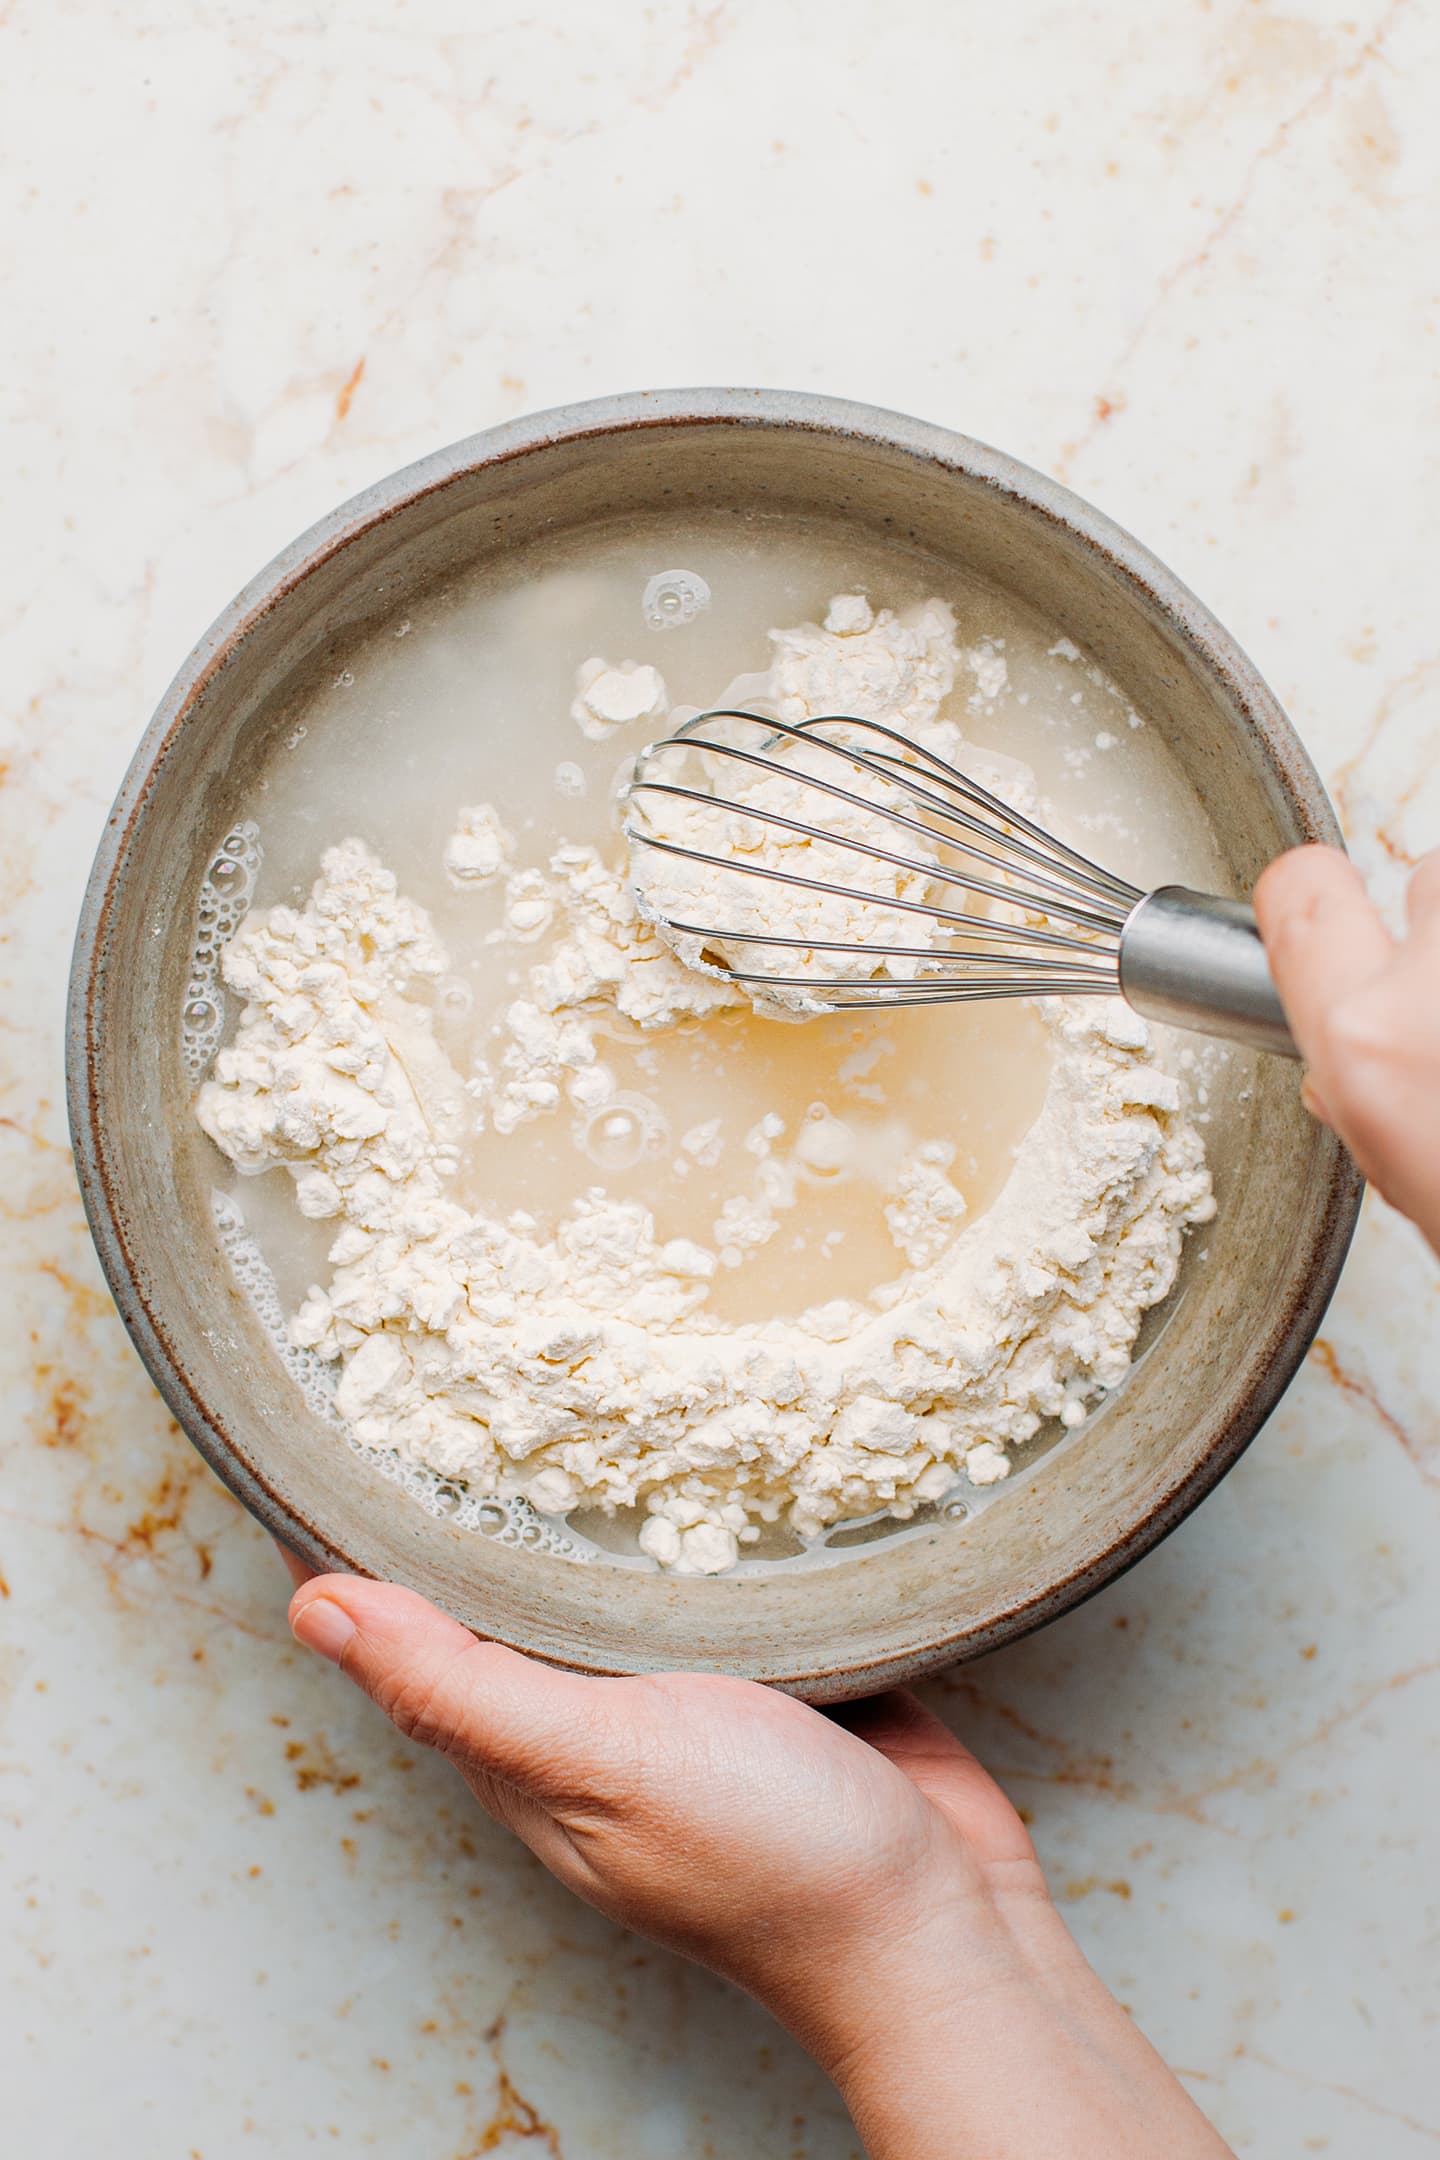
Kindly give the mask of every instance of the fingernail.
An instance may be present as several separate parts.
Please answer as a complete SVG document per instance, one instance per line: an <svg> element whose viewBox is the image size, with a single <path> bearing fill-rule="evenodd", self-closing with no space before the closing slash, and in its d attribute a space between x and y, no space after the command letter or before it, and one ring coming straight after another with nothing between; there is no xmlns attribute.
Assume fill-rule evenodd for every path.
<svg viewBox="0 0 1440 2160"><path fill-rule="evenodd" d="M301 1643L337 1665L347 1644L356 1631L355 1623L337 1603L327 1597L316 1597L305 1604L291 1617L292 1632Z"/></svg>

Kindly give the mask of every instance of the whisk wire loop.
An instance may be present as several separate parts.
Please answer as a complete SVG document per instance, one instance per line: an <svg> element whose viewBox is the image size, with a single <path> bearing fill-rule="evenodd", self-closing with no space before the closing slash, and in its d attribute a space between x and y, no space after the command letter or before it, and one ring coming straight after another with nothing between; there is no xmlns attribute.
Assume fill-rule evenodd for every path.
<svg viewBox="0 0 1440 2160"><path fill-rule="evenodd" d="M845 715L819 715L794 724L737 709L717 709L695 716L643 753L637 766L674 745L720 751L722 755L746 756L738 747L696 738L693 731L714 720L743 720L766 730L770 744L783 738L820 747L847 764L906 789L936 815L991 842L1002 837L1008 853L1066 873L1128 910L1142 897L1138 889L1072 847L920 743L881 722ZM897 748L867 753L817 732L830 726L877 736ZM917 764L923 767L926 780L985 813L985 821L921 789L914 775ZM883 812L883 807L862 798L862 807ZM778 766L784 776L796 778L794 767ZM1015 840L1017 829L1026 835L1030 846ZM822 786L816 775L803 774L805 781Z"/></svg>
<svg viewBox="0 0 1440 2160"><path fill-rule="evenodd" d="M1120 932L1142 895L928 749L882 723L841 715L818 716L797 725L735 708L697 714L640 754L624 795L639 815L624 828L631 841L680 861L942 925L949 941L923 947L828 939L757 927L683 921L668 910L658 918L666 929L695 940L702 962L740 984L799 994L810 1009L846 1009L1002 997L1117 992ZM866 890L731 853L710 853L690 839L668 839L647 813L646 797L671 798L863 858L919 881L925 897ZM688 785L684 768L667 778L660 760L691 751L791 783L861 813L867 823L924 840L925 856L821 825L760 799L729 800L709 786ZM731 946L853 956L862 973L826 975L746 971L727 958ZM879 797L771 753L781 746L804 746L833 758L853 782L862 774L880 783ZM716 724L740 723L760 732L759 748L725 738ZM951 889L985 905L982 912L940 904L935 889ZM908 977L893 973L895 962L909 960L924 970Z"/></svg>

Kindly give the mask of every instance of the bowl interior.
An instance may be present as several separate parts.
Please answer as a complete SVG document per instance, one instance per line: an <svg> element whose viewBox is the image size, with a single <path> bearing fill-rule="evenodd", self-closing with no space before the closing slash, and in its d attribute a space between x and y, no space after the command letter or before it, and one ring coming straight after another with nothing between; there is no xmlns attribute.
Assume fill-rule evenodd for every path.
<svg viewBox="0 0 1440 2160"><path fill-rule="evenodd" d="M763 1676L818 1700L850 1695L992 1646L1087 1595L1170 1529L1243 1449L1302 1357L1339 1268L1358 1198L1347 1159L1301 1109L1293 1067L1257 1059L1243 1116L1230 1119L1216 1171L1222 1202L1145 1356L1081 1438L1005 1489L980 1520L864 1547L824 1570L729 1581L690 1580L574 1563L504 1546L423 1512L308 1411L233 1279L215 1236L176 1043L199 868L240 815L285 717L370 629L483 556L624 513L746 507L844 520L919 548L1006 587L1094 654L1172 747L1216 828L1234 890L1246 891L1271 855L1304 839L1336 837L1319 783L1264 687L1213 622L1141 549L1058 488L962 439L858 408L737 395L619 401L465 443L359 498L263 573L195 653L160 709L110 822L81 926L72 1003L71 1108L86 1202L117 1303L160 1388L198 1448L266 1524L311 1562L408 1581L478 1630L555 1660L609 1673L682 1665Z"/></svg>

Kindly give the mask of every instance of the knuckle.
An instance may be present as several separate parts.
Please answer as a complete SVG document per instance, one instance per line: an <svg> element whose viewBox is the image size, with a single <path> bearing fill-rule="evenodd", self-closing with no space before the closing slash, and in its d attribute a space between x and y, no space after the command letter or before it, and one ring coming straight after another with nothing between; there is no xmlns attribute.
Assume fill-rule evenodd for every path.
<svg viewBox="0 0 1440 2160"><path fill-rule="evenodd" d="M440 1676L430 1669L415 1670L403 1668L382 1677L373 1690L374 1700L403 1737L426 1747L444 1749L453 1738L453 1717L449 1712Z"/></svg>

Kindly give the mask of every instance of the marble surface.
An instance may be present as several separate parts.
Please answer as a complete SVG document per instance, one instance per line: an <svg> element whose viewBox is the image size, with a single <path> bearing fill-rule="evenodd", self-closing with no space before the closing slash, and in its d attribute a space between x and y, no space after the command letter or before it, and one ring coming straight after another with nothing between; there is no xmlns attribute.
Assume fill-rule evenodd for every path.
<svg viewBox="0 0 1440 2160"><path fill-rule="evenodd" d="M835 2095L758 2010L581 1909L286 1635L279 1564L157 1406L101 1287L71 1182L58 1047L70 930L99 826L148 711L192 638L274 548L359 485L437 444L528 408L644 383L772 382L863 396L969 430L1061 475L1150 541L1239 634L1293 713L1339 803L1359 859L1393 904L1409 860L1440 836L1440 387L1440 12L1422 0L1020 0L984 11L936 0L713 0L497 6L491 1L11 0L0 8L5 449L0 1004L5 1423L0 1505L0 1817L7 1896L0 2035L7 2117L27 2150L168 2160L384 2149L448 2160L531 2150L577 2160L686 2153L840 2160L858 2147ZM933 1695L1026 1809L1056 1890L1087 1950L1240 2151L1417 2159L1440 2146L1435 1878L1440 1284L1408 1228L1373 1203L1315 1354L1257 1445L1196 1518L1126 1580L1047 1634L944 1679Z"/></svg>

